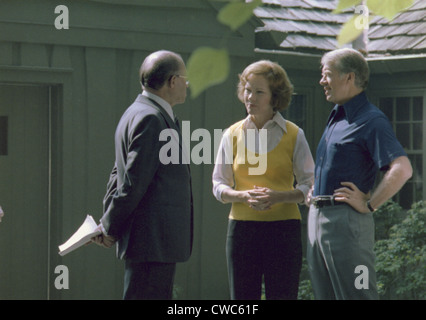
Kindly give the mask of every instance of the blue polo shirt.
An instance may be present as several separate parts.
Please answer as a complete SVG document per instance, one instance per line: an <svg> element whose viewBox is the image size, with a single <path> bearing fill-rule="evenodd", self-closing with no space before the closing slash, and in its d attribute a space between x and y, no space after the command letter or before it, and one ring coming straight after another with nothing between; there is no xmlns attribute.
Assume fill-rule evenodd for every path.
<svg viewBox="0 0 426 320"><path fill-rule="evenodd" d="M366 193L372 190L378 170L387 170L390 163L399 156L406 156L404 149L396 138L391 125L385 114L368 101L364 91L342 106L336 105L331 113L316 152L315 181L314 196L321 195L332 195L335 189L342 187L341 182L353 182L362 192Z"/></svg>

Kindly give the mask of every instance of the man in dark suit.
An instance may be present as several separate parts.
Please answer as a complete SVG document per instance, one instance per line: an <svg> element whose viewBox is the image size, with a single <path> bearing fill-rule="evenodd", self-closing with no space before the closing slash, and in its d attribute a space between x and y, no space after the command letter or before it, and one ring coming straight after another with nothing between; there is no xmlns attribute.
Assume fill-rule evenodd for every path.
<svg viewBox="0 0 426 320"><path fill-rule="evenodd" d="M126 110L118 124L115 135L115 164L107 186L107 193L104 200L104 213L99 226L103 233L93 240L98 244L109 248L117 241L117 257L125 260L124 299L171 299L176 263L187 261L191 255L193 232L193 214L191 180L188 162L180 159L179 163L169 163L161 158L160 151L166 144L173 143L179 144L180 155L182 153L182 140L172 107L185 101L187 86L185 65L179 54L163 50L150 54L144 61L140 69L140 78L143 90L132 105ZM165 129L176 134L169 136L173 141L162 141L160 134Z"/></svg>

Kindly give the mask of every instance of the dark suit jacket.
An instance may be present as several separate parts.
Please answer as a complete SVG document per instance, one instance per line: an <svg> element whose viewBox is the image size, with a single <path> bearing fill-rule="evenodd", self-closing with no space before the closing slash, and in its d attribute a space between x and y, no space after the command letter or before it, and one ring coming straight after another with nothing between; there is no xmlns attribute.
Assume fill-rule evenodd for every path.
<svg viewBox="0 0 426 320"><path fill-rule="evenodd" d="M104 199L104 215L100 220L108 235L118 238L117 249L117 256L121 259L131 259L135 261L150 261L170 263L188 261L192 250L193 228L193 212L191 182L189 164L162 164L159 158L160 149L169 141L160 141L159 137L162 130L169 128L178 130L174 122L163 108L152 100L140 94L133 104L126 110L118 124L115 135L115 145L116 161L107 186L107 192ZM182 140L180 135L180 145Z"/></svg>

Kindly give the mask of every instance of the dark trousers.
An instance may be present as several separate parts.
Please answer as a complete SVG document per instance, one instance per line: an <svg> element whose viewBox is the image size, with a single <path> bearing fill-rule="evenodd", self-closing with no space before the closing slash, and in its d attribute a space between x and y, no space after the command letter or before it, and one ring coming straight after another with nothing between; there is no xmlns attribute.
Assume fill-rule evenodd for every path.
<svg viewBox="0 0 426 320"><path fill-rule="evenodd" d="M142 262L137 262L129 260L125 261L124 292L123 299L128 300L171 300L173 292L173 285L176 267L175 263Z"/></svg>
<svg viewBox="0 0 426 320"><path fill-rule="evenodd" d="M257 300L261 298L262 276L264 280L266 299L275 300L292 300L297 299L299 280L302 262L301 224L299 220L291 220L267 222L229 220L226 250L227 252L228 271L231 299L236 300Z"/></svg>

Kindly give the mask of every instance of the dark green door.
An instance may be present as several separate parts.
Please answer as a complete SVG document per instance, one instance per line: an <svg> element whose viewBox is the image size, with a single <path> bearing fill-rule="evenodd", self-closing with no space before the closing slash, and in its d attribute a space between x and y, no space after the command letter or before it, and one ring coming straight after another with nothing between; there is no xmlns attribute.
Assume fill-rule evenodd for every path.
<svg viewBox="0 0 426 320"><path fill-rule="evenodd" d="M5 214L0 225L0 299L48 299L49 263L49 153L49 86L0 84L0 204Z"/></svg>

